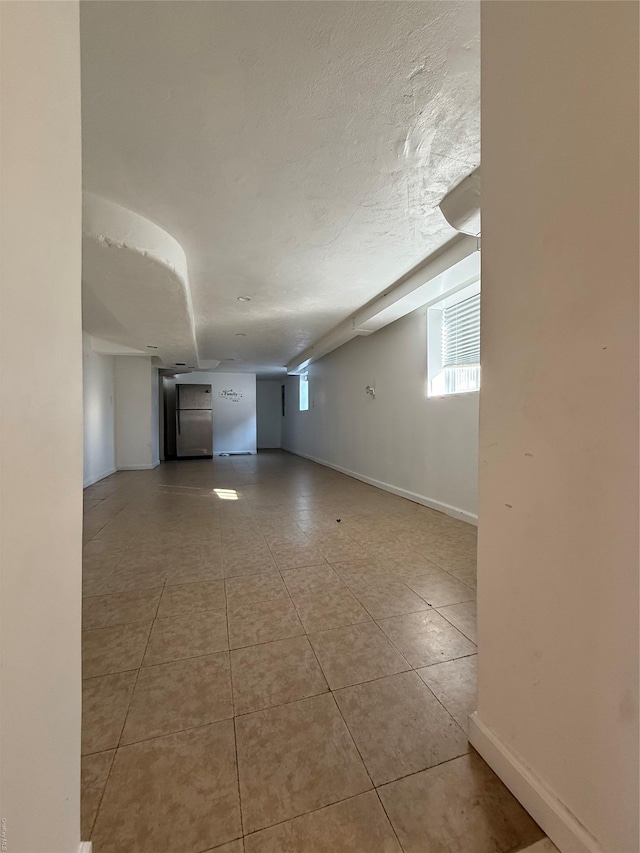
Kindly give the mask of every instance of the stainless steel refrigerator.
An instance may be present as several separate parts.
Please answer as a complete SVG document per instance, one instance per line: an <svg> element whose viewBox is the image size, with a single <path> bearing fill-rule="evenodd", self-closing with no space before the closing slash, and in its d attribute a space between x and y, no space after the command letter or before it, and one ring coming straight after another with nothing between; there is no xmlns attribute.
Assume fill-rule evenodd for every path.
<svg viewBox="0 0 640 853"><path fill-rule="evenodd" d="M203 384L176 384L176 449L178 458L212 457L213 425L212 419L211 386Z"/></svg>

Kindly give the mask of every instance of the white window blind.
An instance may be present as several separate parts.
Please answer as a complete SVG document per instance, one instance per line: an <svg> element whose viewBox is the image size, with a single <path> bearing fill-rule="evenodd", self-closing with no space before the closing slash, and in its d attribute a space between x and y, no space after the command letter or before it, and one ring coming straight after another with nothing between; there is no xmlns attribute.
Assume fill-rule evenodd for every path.
<svg viewBox="0 0 640 853"><path fill-rule="evenodd" d="M449 307L445 308L443 312L442 339L442 368L479 366L480 362L480 293Z"/></svg>

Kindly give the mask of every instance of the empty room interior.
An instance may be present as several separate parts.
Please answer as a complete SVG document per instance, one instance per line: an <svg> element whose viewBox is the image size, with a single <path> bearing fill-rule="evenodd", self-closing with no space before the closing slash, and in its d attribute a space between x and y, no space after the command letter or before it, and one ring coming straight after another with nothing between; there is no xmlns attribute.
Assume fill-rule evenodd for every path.
<svg viewBox="0 0 640 853"><path fill-rule="evenodd" d="M1 43L1 586L0 849L14 853L639 853L638 615L639 4L633 0L380 0L52 0L1 0Z"/></svg>

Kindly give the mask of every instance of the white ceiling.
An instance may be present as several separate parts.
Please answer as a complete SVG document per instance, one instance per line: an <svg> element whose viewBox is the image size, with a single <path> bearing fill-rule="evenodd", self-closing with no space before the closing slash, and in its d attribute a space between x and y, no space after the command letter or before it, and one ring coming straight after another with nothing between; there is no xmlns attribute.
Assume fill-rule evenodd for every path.
<svg viewBox="0 0 640 853"><path fill-rule="evenodd" d="M154 2L90 0L81 10L83 149L84 188L116 203L157 224L180 244L185 252L199 359L221 361L220 370L270 370L282 366L454 235L436 207L445 193L479 163L479 4L475 2L318 2L311 0L292 2ZM85 254L84 279L98 297L112 253L91 251ZM167 334L166 361L178 360L178 350L188 351L193 341L174 342L170 300L166 300L165 327ZM127 313L131 335L141 341L142 309ZM239 295L251 296L250 304L236 301ZM137 287L134 274L126 286Z"/></svg>

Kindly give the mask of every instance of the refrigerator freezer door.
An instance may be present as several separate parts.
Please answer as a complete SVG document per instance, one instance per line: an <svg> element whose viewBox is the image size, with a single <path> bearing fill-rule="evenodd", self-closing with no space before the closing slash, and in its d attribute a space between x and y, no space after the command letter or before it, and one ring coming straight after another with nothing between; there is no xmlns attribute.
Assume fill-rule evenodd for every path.
<svg viewBox="0 0 640 853"><path fill-rule="evenodd" d="M180 409L206 409L210 410L212 408L211 401L212 396L211 391L211 386L202 384L178 384L176 386L178 396L177 407Z"/></svg>
<svg viewBox="0 0 640 853"><path fill-rule="evenodd" d="M212 456L212 410L194 409L188 410L180 409L176 411L176 429L177 457L193 457Z"/></svg>

